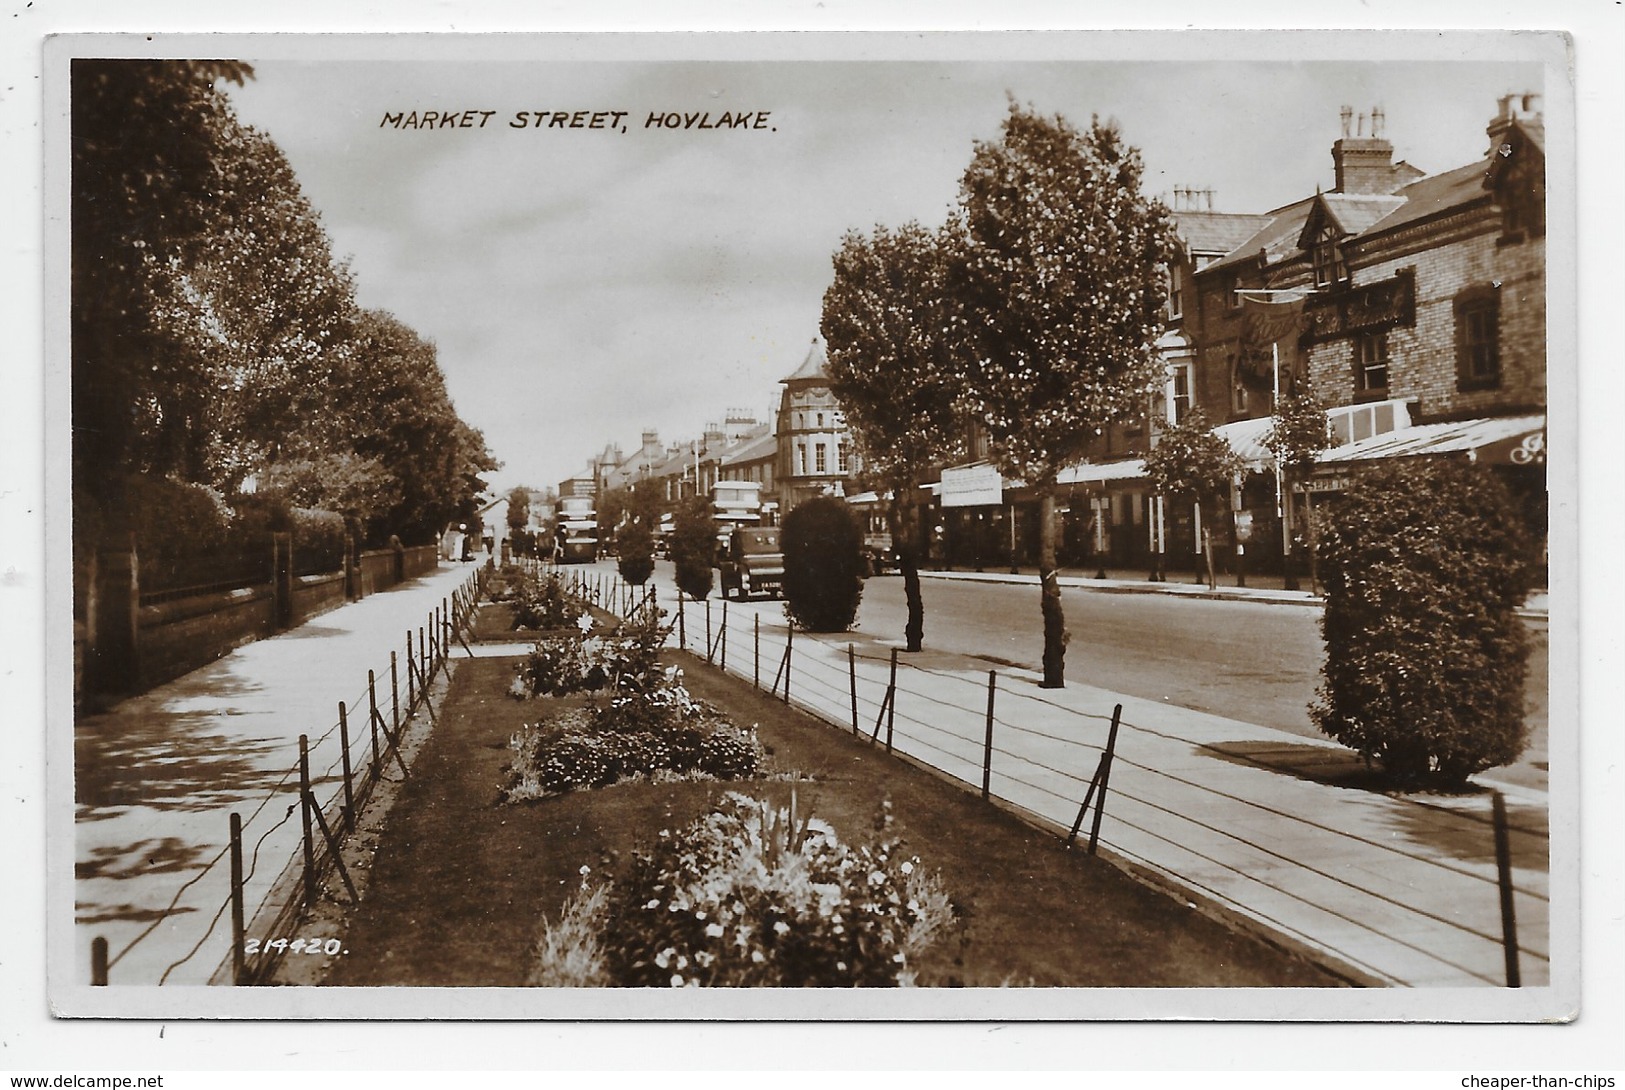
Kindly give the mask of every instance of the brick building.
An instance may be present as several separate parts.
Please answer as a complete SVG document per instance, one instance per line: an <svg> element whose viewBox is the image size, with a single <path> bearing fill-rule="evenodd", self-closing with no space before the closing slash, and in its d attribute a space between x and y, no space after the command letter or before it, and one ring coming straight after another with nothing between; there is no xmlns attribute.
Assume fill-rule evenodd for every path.
<svg viewBox="0 0 1625 1090"><path fill-rule="evenodd" d="M1344 135L1331 147L1337 187L1276 210L1254 236L1195 275L1200 312L1194 334L1199 373L1193 383L1197 401L1253 470L1238 497L1238 511L1253 528L1247 561L1272 567L1280 563L1282 531L1274 469L1260 443L1269 426L1274 392L1308 374L1331 419L1339 445L1323 455L1310 492L1336 493L1357 466L1392 457L1451 456L1494 464L1521 500L1529 523L1544 536L1545 488L1543 442L1545 397L1544 150L1538 95L1508 95L1488 127L1489 146L1484 159L1427 177L1393 157L1377 110L1351 134L1351 111L1343 111ZM1176 531L1171 554L1191 548Z"/></svg>

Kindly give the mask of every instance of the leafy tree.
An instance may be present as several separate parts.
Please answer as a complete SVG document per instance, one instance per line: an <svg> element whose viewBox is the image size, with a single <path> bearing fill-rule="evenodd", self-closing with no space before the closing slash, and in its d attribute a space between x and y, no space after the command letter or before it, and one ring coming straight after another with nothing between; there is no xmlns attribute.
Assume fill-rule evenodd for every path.
<svg viewBox="0 0 1625 1090"><path fill-rule="evenodd" d="M824 293L821 331L827 344L832 389L840 402L869 480L890 496L886 514L907 597L906 645L909 652L922 650L924 616L919 574L924 530L918 504L918 485L934 467L963 456L962 431L955 415L956 370L949 330L951 311L948 296L950 252L957 235L946 229L934 233L912 222L897 230L877 227L871 237L849 232L833 257L834 279Z"/></svg>
<svg viewBox="0 0 1625 1090"><path fill-rule="evenodd" d="M1308 480L1319 454L1333 444L1330 426L1324 408L1315 392L1309 372L1305 370L1288 383L1275 408L1275 423L1262 441L1275 457L1283 496L1283 511L1290 527L1294 521L1293 510L1294 486ZM1286 567L1289 588L1296 586L1290 554L1282 559ZM1305 519L1306 524L1313 532L1313 519ZM1288 541L1292 542L1296 535L1289 530ZM1310 548L1312 557L1314 545L1311 537Z"/></svg>
<svg viewBox="0 0 1625 1090"><path fill-rule="evenodd" d="M1067 634L1057 576L1055 494L1059 470L1082 459L1100 429L1139 410L1155 376L1165 285L1159 270L1175 253L1176 238L1165 206L1141 194L1143 167L1138 151L1124 144L1117 129L1096 119L1082 132L1062 116L1042 117L1012 102L999 141L979 142L961 182L963 260L954 263L955 334L960 344L960 409L985 432L1001 474L1027 482L1040 498L1040 571L1045 642L1043 686L1062 687Z"/></svg>
<svg viewBox="0 0 1625 1090"><path fill-rule="evenodd" d="M1199 409L1192 409L1183 420L1163 431L1145 460L1147 476L1161 495L1200 505L1204 548L1209 588L1217 587L1212 544L1215 535L1223 536L1230 509L1230 492L1244 463L1225 440L1213 432Z"/></svg>
<svg viewBox="0 0 1625 1090"><path fill-rule="evenodd" d="M498 467L487 451L482 436L458 417L446 391L435 347L385 311L361 311L356 318L356 336L341 360L339 375L347 394L339 411L356 453L379 463L398 486L397 502L369 524L369 537L397 534L409 545L432 542L448 523L473 522L484 483L480 475Z"/></svg>
<svg viewBox="0 0 1625 1090"><path fill-rule="evenodd" d="M617 567L622 578L631 585L642 586L654 572L654 534L648 526L634 522L623 527L617 538Z"/></svg>
<svg viewBox="0 0 1625 1090"><path fill-rule="evenodd" d="M832 497L815 497L796 506L785 517L779 538L784 556L784 592L786 613L794 623L809 631L838 632L852 627L862 596L862 529L847 503Z"/></svg>
<svg viewBox="0 0 1625 1090"><path fill-rule="evenodd" d="M1327 598L1321 625L1326 644L1323 683L1311 713L1323 732L1380 764L1398 786L1460 787L1471 773L1515 761L1526 745L1522 698L1528 654L1526 635L1516 612L1531 588L1524 530L1504 488L1486 468L1432 459L1386 466L1363 473L1332 508L1319 548Z"/></svg>
<svg viewBox="0 0 1625 1090"><path fill-rule="evenodd" d="M625 491L622 501L623 521L617 534L618 570L625 580L634 585L643 585L654 572L655 534L660 516L658 496L652 488L639 489L633 488Z"/></svg>
<svg viewBox="0 0 1625 1090"><path fill-rule="evenodd" d="M239 134L223 96L214 87L220 79L241 84L253 71L240 63L78 59L71 67L71 320L73 456L76 497L102 511L97 518L115 536L125 530L123 487L132 472L164 473L201 460L196 449L187 450L187 426L204 420L203 394L210 386L198 344L162 318L179 294L174 269L187 267L226 214L224 195L235 190L230 144Z"/></svg>
<svg viewBox="0 0 1625 1090"><path fill-rule="evenodd" d="M708 496L694 496L683 500L675 512L671 540L671 551L677 585L685 594L697 600L707 598L713 586L713 561L717 547L717 529L711 513L711 506Z"/></svg>
<svg viewBox="0 0 1625 1090"><path fill-rule="evenodd" d="M523 486L517 486L509 491L506 523L511 531L522 531L527 527L529 519L530 490Z"/></svg>

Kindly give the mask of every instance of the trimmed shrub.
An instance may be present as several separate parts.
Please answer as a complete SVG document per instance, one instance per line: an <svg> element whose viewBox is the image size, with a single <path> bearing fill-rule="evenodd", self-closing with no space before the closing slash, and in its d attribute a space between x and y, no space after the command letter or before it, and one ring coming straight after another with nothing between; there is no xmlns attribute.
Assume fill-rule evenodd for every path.
<svg viewBox="0 0 1625 1090"><path fill-rule="evenodd" d="M844 631L854 623L861 598L864 566L862 528L846 502L830 497L818 497L796 506L785 518L780 537L784 558L784 591L787 614L794 623L808 631L829 632Z"/></svg>
<svg viewBox="0 0 1625 1090"><path fill-rule="evenodd" d="M618 548L618 571L624 581L631 585L643 586L654 572L654 538L647 526L635 521L622 529L617 536Z"/></svg>
<svg viewBox="0 0 1625 1090"><path fill-rule="evenodd" d="M711 514L709 500L704 497L692 497L681 505L675 514L670 546L678 587L690 597L700 601L708 596L713 586L713 562L717 546L717 529Z"/></svg>
<svg viewBox="0 0 1625 1090"><path fill-rule="evenodd" d="M1516 612L1530 589L1525 532L1503 486L1484 468L1435 460L1412 465L1395 464L1364 473L1328 512L1317 549L1327 600L1321 624L1327 651L1318 701L1310 708L1316 722L1327 735L1380 763L1396 786L1459 788L1472 773L1515 761L1527 743L1522 698L1528 654L1525 632Z"/></svg>

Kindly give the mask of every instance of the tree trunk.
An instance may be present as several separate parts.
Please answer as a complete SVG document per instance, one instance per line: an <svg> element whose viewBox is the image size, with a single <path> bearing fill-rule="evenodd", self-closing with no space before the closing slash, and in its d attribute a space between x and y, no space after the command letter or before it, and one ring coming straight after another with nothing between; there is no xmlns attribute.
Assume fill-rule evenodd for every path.
<svg viewBox="0 0 1625 1090"><path fill-rule="evenodd" d="M888 510L893 547L903 580L907 605L907 620L905 630L906 651L919 653L923 645L923 622L924 612L919 573L920 541L920 522L918 509L910 487L893 487L893 499Z"/></svg>
<svg viewBox="0 0 1625 1090"><path fill-rule="evenodd" d="M1055 522L1055 481L1052 476L1039 483L1040 506L1039 565L1041 585L1041 609L1044 627L1043 688L1064 688L1064 656L1069 637L1065 627L1057 567L1057 548Z"/></svg>
<svg viewBox="0 0 1625 1090"><path fill-rule="evenodd" d="M1207 585L1210 590L1216 590L1217 584L1215 562L1212 543L1214 526L1204 524L1202 533L1207 576Z"/></svg>

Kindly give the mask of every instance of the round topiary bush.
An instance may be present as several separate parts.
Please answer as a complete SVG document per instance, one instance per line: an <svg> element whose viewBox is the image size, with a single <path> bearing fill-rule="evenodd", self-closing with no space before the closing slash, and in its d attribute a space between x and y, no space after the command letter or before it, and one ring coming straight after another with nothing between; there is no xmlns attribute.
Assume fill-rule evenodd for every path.
<svg viewBox="0 0 1625 1090"><path fill-rule="evenodd" d="M703 497L692 497L681 505L675 513L670 546L677 584L684 593L697 600L707 598L713 586L713 561L717 546L717 530L711 515L709 499Z"/></svg>
<svg viewBox="0 0 1625 1090"><path fill-rule="evenodd" d="M830 632L849 629L855 620L862 593L863 537L861 526L845 501L830 497L817 497L794 507L785 518L780 536L784 557L784 590L787 614L794 624L811 631Z"/></svg>
<svg viewBox="0 0 1625 1090"><path fill-rule="evenodd" d="M654 572L654 537L648 527L637 521L620 530L617 535L618 549L618 571L623 580L629 584L639 586L644 585Z"/></svg>
<svg viewBox="0 0 1625 1090"><path fill-rule="evenodd" d="M1396 786L1458 788L1473 773L1515 761L1526 745L1523 693L1528 651L1523 625L1516 613L1531 588L1526 533L1504 487L1484 468L1435 460L1418 464L1385 466L1362 475L1328 512L1317 551L1327 599L1321 624L1327 650L1319 699L1310 709L1321 731L1377 762Z"/></svg>

